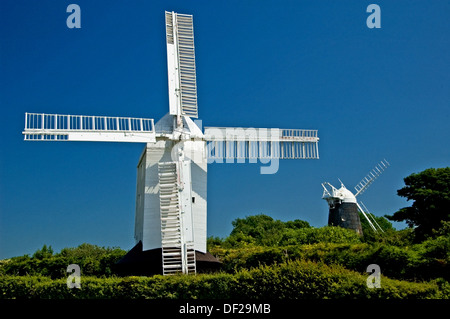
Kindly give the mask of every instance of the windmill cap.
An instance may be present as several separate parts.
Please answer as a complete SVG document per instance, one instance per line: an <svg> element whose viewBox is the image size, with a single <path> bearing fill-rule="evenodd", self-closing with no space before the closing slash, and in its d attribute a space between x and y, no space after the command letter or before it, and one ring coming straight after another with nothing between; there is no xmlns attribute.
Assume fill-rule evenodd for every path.
<svg viewBox="0 0 450 319"><path fill-rule="evenodd" d="M325 199L328 201L333 200L339 200L346 203L357 203L356 198L354 194L344 186L344 185L341 181L341 188L338 189L329 183L323 183L322 185L324 189L323 199ZM327 185L332 189L327 189L326 185Z"/></svg>
<svg viewBox="0 0 450 319"><path fill-rule="evenodd" d="M356 198L354 194L344 186L342 185L340 189L337 190L338 194L339 192L339 198L343 201L341 202L350 203L357 203Z"/></svg>

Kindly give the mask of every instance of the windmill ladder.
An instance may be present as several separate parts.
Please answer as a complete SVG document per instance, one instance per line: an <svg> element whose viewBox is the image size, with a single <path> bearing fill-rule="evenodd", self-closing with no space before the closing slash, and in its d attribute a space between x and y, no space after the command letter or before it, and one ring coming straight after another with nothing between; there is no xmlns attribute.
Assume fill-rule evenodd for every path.
<svg viewBox="0 0 450 319"><path fill-rule="evenodd" d="M194 245L193 242L184 242L182 236L182 230L180 208L180 199L177 174L177 166L175 162L159 163L160 202L161 235L162 245L162 256L163 274L166 275L180 273L196 273L196 265Z"/></svg>

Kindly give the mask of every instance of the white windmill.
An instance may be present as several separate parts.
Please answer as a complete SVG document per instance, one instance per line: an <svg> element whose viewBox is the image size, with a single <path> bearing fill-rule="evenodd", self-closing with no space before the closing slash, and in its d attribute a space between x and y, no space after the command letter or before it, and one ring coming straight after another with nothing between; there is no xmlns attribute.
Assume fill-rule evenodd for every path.
<svg viewBox="0 0 450 319"><path fill-rule="evenodd" d="M191 118L198 118L196 75L194 46L193 19L192 15L165 12L169 97L169 112L155 124L152 119L117 117L45 114L39 113L26 113L25 122L24 139L34 141L101 141L146 143L137 165L137 187L135 225L135 238L137 245L141 243L143 252L158 251L160 258L159 265L164 275L178 272L189 273L196 273L196 256L206 253L207 197L207 162L233 159L255 161L259 158L267 160L290 159L318 159L318 141L317 130L283 129L253 129L206 127L204 131Z"/></svg>
<svg viewBox="0 0 450 319"><path fill-rule="evenodd" d="M328 202L329 208L329 212L328 225L341 227L355 230L358 234L363 235L358 209L367 220L371 228L376 232L380 231L383 232L383 230L369 212L363 203L359 204L356 197L364 192L373 182L390 164L384 159L379 163L355 186L355 194L348 190L341 181L341 187L338 189L329 183L327 182L321 183L324 190L322 198ZM365 208L364 210L361 205Z"/></svg>

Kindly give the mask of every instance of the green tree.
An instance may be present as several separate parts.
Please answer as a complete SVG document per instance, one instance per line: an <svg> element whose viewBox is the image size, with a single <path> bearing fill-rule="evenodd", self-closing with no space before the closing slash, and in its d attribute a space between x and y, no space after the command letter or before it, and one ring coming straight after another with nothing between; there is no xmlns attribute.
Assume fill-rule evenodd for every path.
<svg viewBox="0 0 450 319"><path fill-rule="evenodd" d="M293 221L289 221L285 222L286 229L287 228L296 229L305 228L309 228L311 227L309 223L306 221L301 220L297 219Z"/></svg>
<svg viewBox="0 0 450 319"><path fill-rule="evenodd" d="M33 254L33 258L40 259L48 258L52 256L53 254L53 250L51 246L48 246L44 244L42 248L43 249L39 249Z"/></svg>
<svg viewBox="0 0 450 319"><path fill-rule="evenodd" d="M380 226L383 231L394 229L392 225L385 217L381 216L376 216L370 213L366 212L365 212L367 216L371 219L372 224L378 229L377 225L374 223L373 219L375 219L376 223ZM372 232L373 230L369 223L363 214L359 212L359 216L364 235L368 232Z"/></svg>
<svg viewBox="0 0 450 319"><path fill-rule="evenodd" d="M414 201L412 206L403 208L386 218L395 221L405 221L411 227L415 227L416 240L422 240L428 236L433 235L433 230L439 229L442 225L442 221L450 221L450 167L445 168L433 168L427 169L419 173L414 173L404 179L405 186L397 191L398 195L407 199Z"/></svg>
<svg viewBox="0 0 450 319"><path fill-rule="evenodd" d="M284 222L279 220L275 220L271 217L264 214L257 214L259 215L248 216L244 218L238 218L232 221L233 229L229 236L225 241L229 246L233 246L237 244L253 244L267 246L278 246L286 237L286 233L292 233L291 230L297 230L311 227L308 222L297 219L293 221Z"/></svg>
<svg viewBox="0 0 450 319"><path fill-rule="evenodd" d="M279 220L275 220L271 217L263 214L248 216L245 218L238 218L232 222L233 227L234 227L229 237L240 236L249 236L255 239L257 244L266 244L275 245L280 238L281 234L280 230L284 227L284 223Z"/></svg>

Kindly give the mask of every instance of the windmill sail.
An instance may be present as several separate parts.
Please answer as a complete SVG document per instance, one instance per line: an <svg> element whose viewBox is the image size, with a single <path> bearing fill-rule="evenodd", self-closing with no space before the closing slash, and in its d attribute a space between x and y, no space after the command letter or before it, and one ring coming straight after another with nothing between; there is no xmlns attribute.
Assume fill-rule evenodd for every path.
<svg viewBox="0 0 450 319"><path fill-rule="evenodd" d="M194 39L193 26L193 15L181 14L165 11L166 23L167 60L168 64L169 98L169 105L170 114L175 115L184 115L195 118L198 117L196 76Z"/></svg>
<svg viewBox="0 0 450 319"><path fill-rule="evenodd" d="M148 143L156 141L156 136L153 119L122 117L96 116L74 115L47 114L41 113L25 113L25 128L23 132L24 140L33 141L65 141L130 142Z"/></svg>
<svg viewBox="0 0 450 319"><path fill-rule="evenodd" d="M380 176L385 169L390 165L388 161L385 159L378 163L375 167L375 168L370 171L355 187L356 192L355 196L357 196L365 191L373 182L376 178Z"/></svg>
<svg viewBox="0 0 450 319"><path fill-rule="evenodd" d="M377 230L367 215L358 203L356 201L356 204L358 208L359 211L361 212L368 222L371 228L376 232L377 232Z"/></svg>
<svg viewBox="0 0 450 319"><path fill-rule="evenodd" d="M373 214L371 214L367 207L365 205L361 200L360 203L362 207L362 209L363 207L366 213L367 211L367 215L371 217L371 218L374 223L383 234L384 232L384 230L382 228L378 223L375 218Z"/></svg>
<svg viewBox="0 0 450 319"><path fill-rule="evenodd" d="M207 155L209 159L271 159L275 158L282 159L319 159L318 144L319 139L316 130L290 129L245 128L219 127L205 127L205 138L207 142Z"/></svg>

